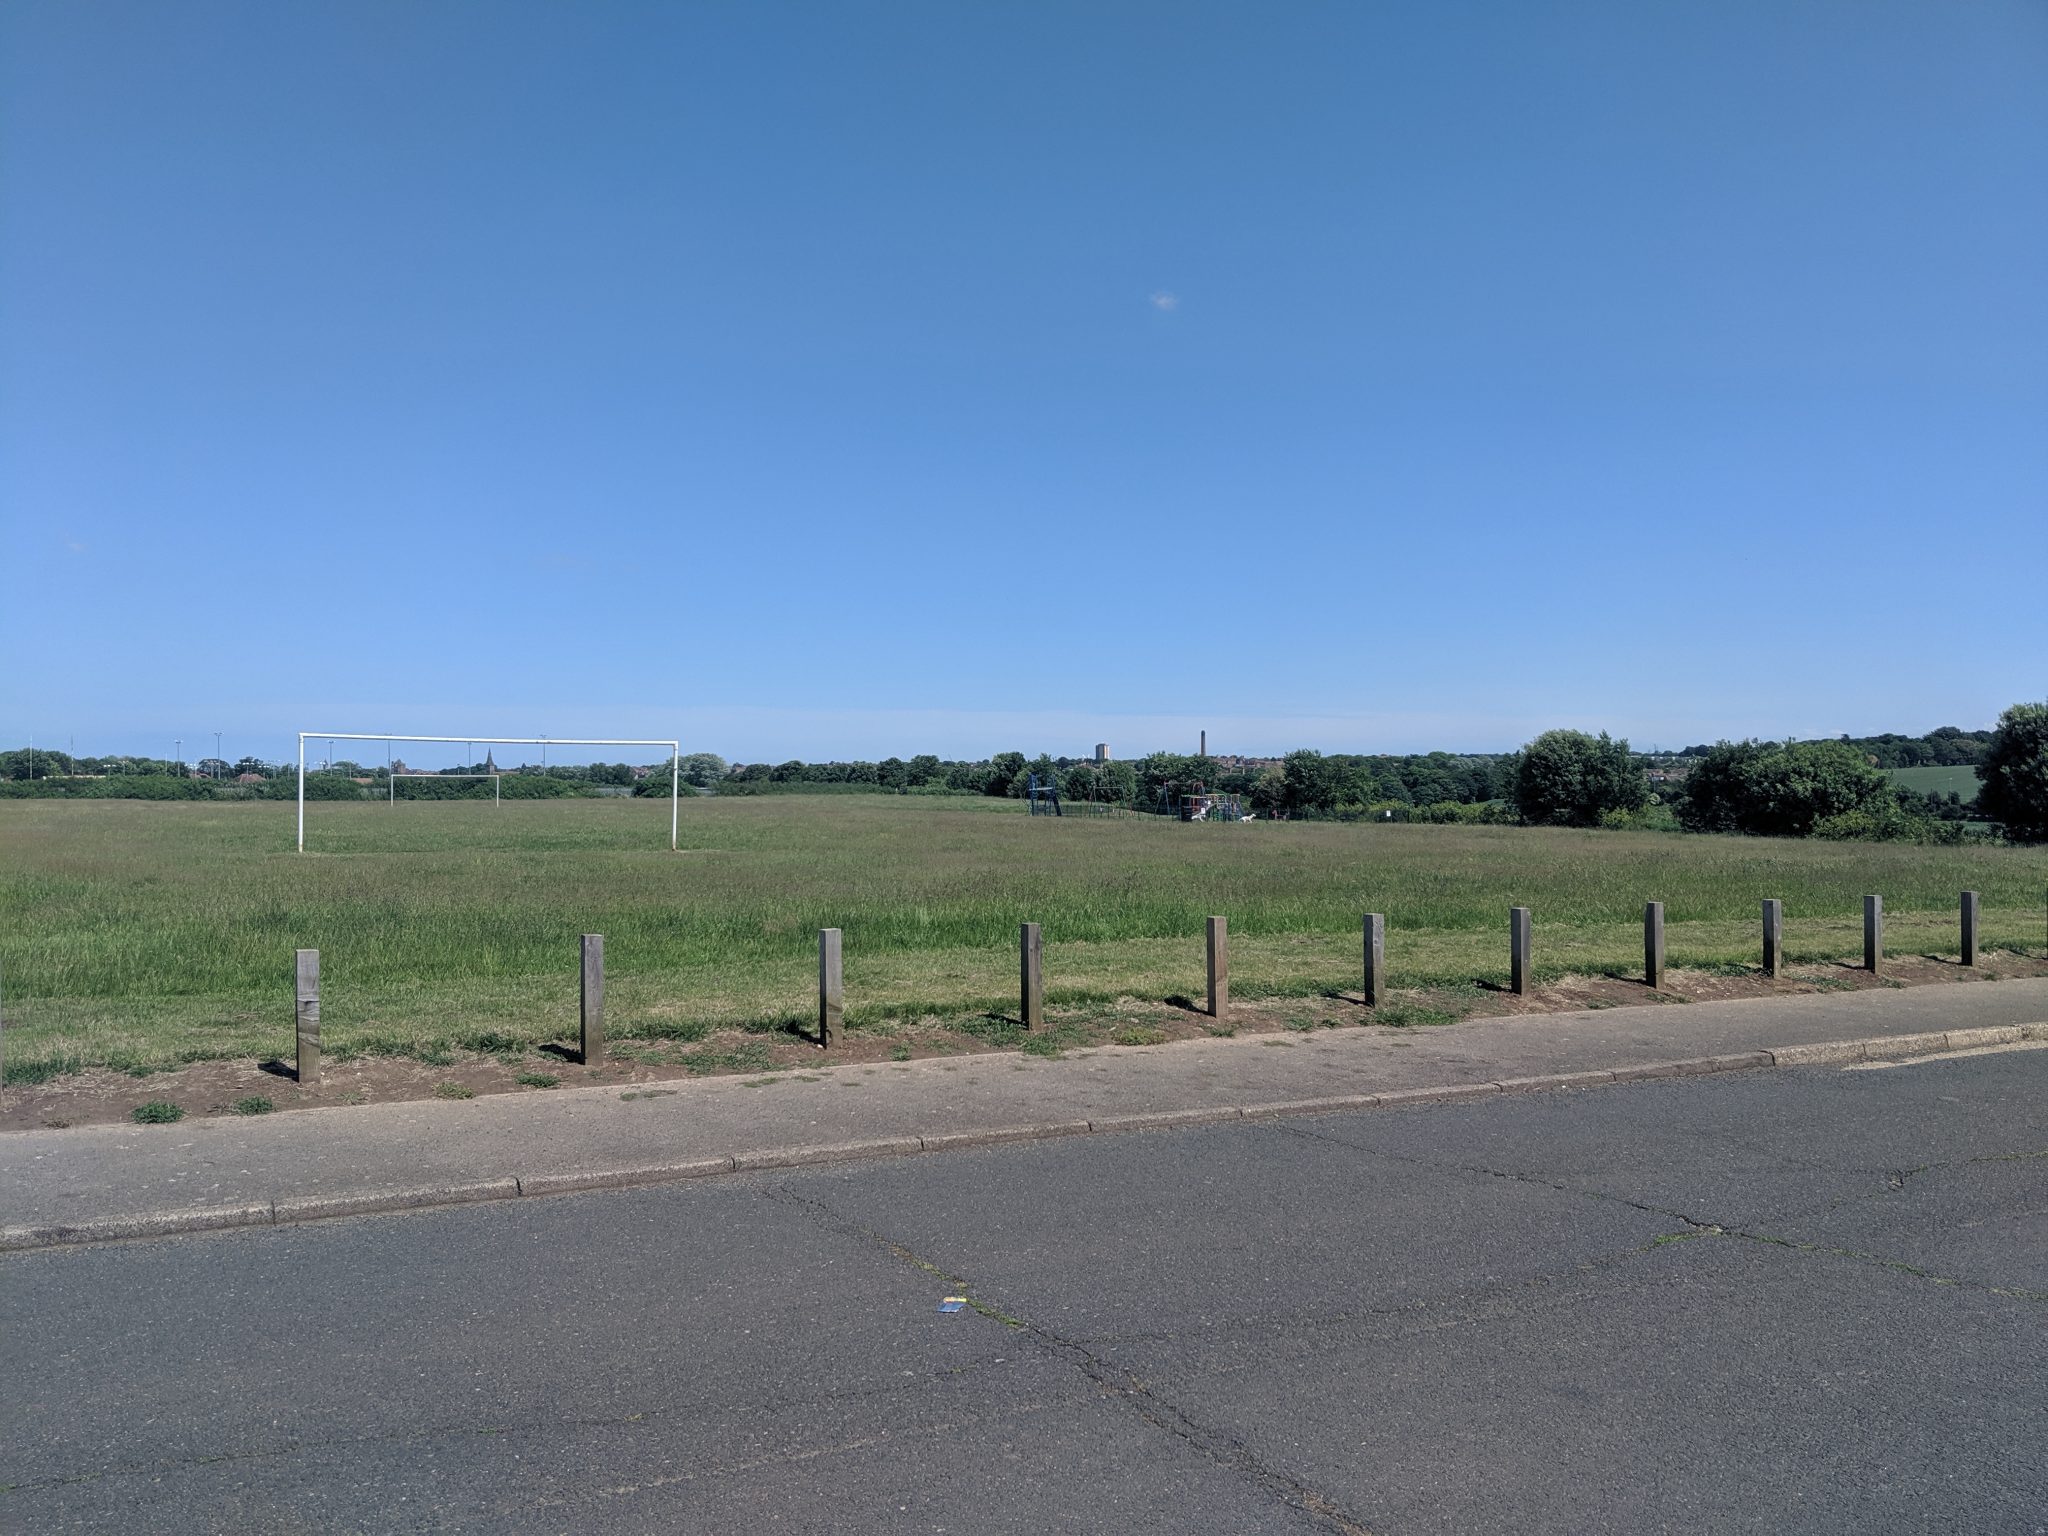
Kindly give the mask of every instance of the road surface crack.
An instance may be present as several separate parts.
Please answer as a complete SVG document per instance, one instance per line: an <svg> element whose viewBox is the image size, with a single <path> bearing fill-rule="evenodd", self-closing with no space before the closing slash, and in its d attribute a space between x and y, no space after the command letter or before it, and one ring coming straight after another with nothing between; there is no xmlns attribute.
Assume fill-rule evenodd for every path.
<svg viewBox="0 0 2048 1536"><path fill-rule="evenodd" d="M1366 1148L1298 1126L1286 1126L1286 1132L1357 1153L1442 1172L1459 1172L1528 1184L1573 1196L1617 1205L1684 1223L1688 1231L1660 1235L1632 1252L1647 1253L1681 1239L1695 1237L1732 1238L1819 1256L1837 1257L1901 1273L1939 1285L1969 1289L2013 1300L2048 1301L2048 1293L1947 1276L1909 1263L1864 1251L1792 1239L1694 1216L1689 1213L1524 1172L1408 1156L1375 1148ZM2048 1153L2031 1153L1995 1154L1928 1165L1887 1175L1888 1192L1897 1191L1914 1175L1939 1169L2041 1158ZM1831 1210L1846 1202L1837 1199L1815 1209ZM1851 1199L1873 1199L1878 1195L1862 1195Z"/></svg>
<svg viewBox="0 0 2048 1536"><path fill-rule="evenodd" d="M821 1226L872 1244L955 1288L976 1312L1026 1334L1050 1355L1073 1366L1107 1397L1127 1405L1143 1422L1175 1438L1211 1462L1233 1471L1340 1536L1372 1536L1370 1529L1330 1497L1268 1464L1236 1437L1204 1425L1153 1390L1145 1381L1101 1356L1086 1345L975 1297L973 1281L950 1271L863 1223L840 1214L822 1201L783 1185L776 1193L806 1210Z"/></svg>

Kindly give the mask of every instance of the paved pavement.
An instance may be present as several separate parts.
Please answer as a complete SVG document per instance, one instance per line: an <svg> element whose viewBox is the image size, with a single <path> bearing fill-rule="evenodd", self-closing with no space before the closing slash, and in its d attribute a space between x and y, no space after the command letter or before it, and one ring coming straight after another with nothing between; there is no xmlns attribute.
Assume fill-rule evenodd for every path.
<svg viewBox="0 0 2048 1536"><path fill-rule="evenodd" d="M2048 1049L2031 1045L1882 1066L1806 1067L1147 1133L1032 1142L929 1156L1 1256L0 1526L19 1531L1224 1532L2042 1532L2048 1529ZM973 1298L958 1316L935 1310L948 1293Z"/></svg>
<svg viewBox="0 0 2048 1536"><path fill-rule="evenodd" d="M416 1189L510 1194L601 1171L755 1156L844 1141L978 1133L1002 1127L1067 1125L1123 1115L1205 1109L1593 1070L1845 1039L2048 1022L2048 979L1525 1016L1419 1029L1368 1028L1096 1050L1057 1062L1006 1054L817 1070L762 1079L724 1078L632 1088L571 1089L455 1102L423 1101L190 1121L167 1127L105 1126L0 1134L0 1225L28 1230L186 1209L242 1210L266 1220L283 1205Z"/></svg>

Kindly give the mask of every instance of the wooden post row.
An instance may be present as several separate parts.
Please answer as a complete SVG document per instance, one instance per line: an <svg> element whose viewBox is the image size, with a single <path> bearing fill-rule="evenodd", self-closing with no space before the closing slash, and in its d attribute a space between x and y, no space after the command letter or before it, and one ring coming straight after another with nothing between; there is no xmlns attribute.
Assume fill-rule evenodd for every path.
<svg viewBox="0 0 2048 1536"><path fill-rule="evenodd" d="M1042 968L1042 940L1041 925L1027 922L1020 925L1020 1017L1024 1028L1028 1030L1042 1029L1044 1023L1044 992Z"/></svg>
<svg viewBox="0 0 2048 1536"><path fill-rule="evenodd" d="M603 935L586 933L581 940L580 1053L584 1066L600 1066L605 1062L605 1047L603 1023L604 983Z"/></svg>
<svg viewBox="0 0 2048 1536"><path fill-rule="evenodd" d="M295 1026L298 1081L304 1086L316 1086L320 1074L319 950L296 951ZM605 1053L603 1026L604 971L602 934L585 934L581 941L581 1056L585 1065L603 1065ZM844 1001L841 929L819 931L819 1026L821 1047L828 1047L842 1025ZM1020 1011L1025 1029L1043 1028L1042 929L1038 923L1020 925ZM1211 915L1205 924L1209 1014L1220 1021L1229 1009L1227 918ZM1363 926L1364 999L1368 1006L1379 1007L1385 990L1384 914L1366 913ZM1532 921L1529 907L1510 908L1511 992L1526 996L1531 982ZM1652 901L1645 906L1645 980L1652 989L1661 989L1665 978L1664 904ZM1782 900L1767 899L1762 902L1763 971L1775 979L1782 967ZM1865 968L1881 975L1883 962L1882 896L1868 894L1864 900ZM1962 964L1974 966L1978 959L1979 893L1961 892Z"/></svg>
<svg viewBox="0 0 2048 1536"><path fill-rule="evenodd" d="M1375 913L1366 913L1363 924L1363 953L1364 999L1367 1006L1376 1008L1381 1004L1384 988L1384 915Z"/></svg>
<svg viewBox="0 0 2048 1536"><path fill-rule="evenodd" d="M299 948L296 952L295 981L295 1036L297 1081L302 1089L318 1086L321 1065L319 982L319 950Z"/></svg>
<svg viewBox="0 0 2048 1536"><path fill-rule="evenodd" d="M1224 916L1209 916L1206 925L1207 996L1209 1014L1214 1019L1221 1021L1227 1012L1229 995L1227 920Z"/></svg>
<svg viewBox="0 0 2048 1536"><path fill-rule="evenodd" d="M819 932L819 988L818 1021L820 1049L828 1049L841 1027L843 1019L844 997L842 954L842 929L826 928Z"/></svg>
<svg viewBox="0 0 2048 1536"><path fill-rule="evenodd" d="M1526 907L1511 907L1510 922L1511 952L1511 991L1518 996L1527 995L1531 979L1531 952L1532 930L1531 910Z"/></svg>

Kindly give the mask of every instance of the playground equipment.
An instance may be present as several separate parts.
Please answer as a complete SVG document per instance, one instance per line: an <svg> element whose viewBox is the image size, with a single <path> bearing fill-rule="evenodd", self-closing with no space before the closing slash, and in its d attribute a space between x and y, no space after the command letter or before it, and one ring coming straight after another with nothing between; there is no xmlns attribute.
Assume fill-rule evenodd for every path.
<svg viewBox="0 0 2048 1536"><path fill-rule="evenodd" d="M1072 816L1104 818L1129 814L1129 808L1124 805L1087 800L1066 799L1053 780L1042 781L1033 773L1027 776L1027 792L1030 815Z"/></svg>
<svg viewBox="0 0 2048 1536"><path fill-rule="evenodd" d="M1029 813L1034 816L1043 815L1062 816L1063 812L1060 793L1056 782L1050 779L1042 783L1034 771L1027 777L1027 792L1029 804Z"/></svg>
<svg viewBox="0 0 2048 1536"><path fill-rule="evenodd" d="M1198 783L1190 792L1175 796L1167 789L1162 789L1159 811L1163 815L1172 815L1184 822L1245 822L1253 819L1252 815L1245 812L1239 795L1205 791Z"/></svg>

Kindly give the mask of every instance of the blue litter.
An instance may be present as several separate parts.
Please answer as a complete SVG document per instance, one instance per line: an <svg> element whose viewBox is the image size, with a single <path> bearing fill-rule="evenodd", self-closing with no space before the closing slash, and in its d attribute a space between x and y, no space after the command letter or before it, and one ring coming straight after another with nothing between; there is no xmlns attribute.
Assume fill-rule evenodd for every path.
<svg viewBox="0 0 2048 1536"><path fill-rule="evenodd" d="M968 1300L963 1297L945 1297L937 1308L940 1313L958 1313L965 1309Z"/></svg>

